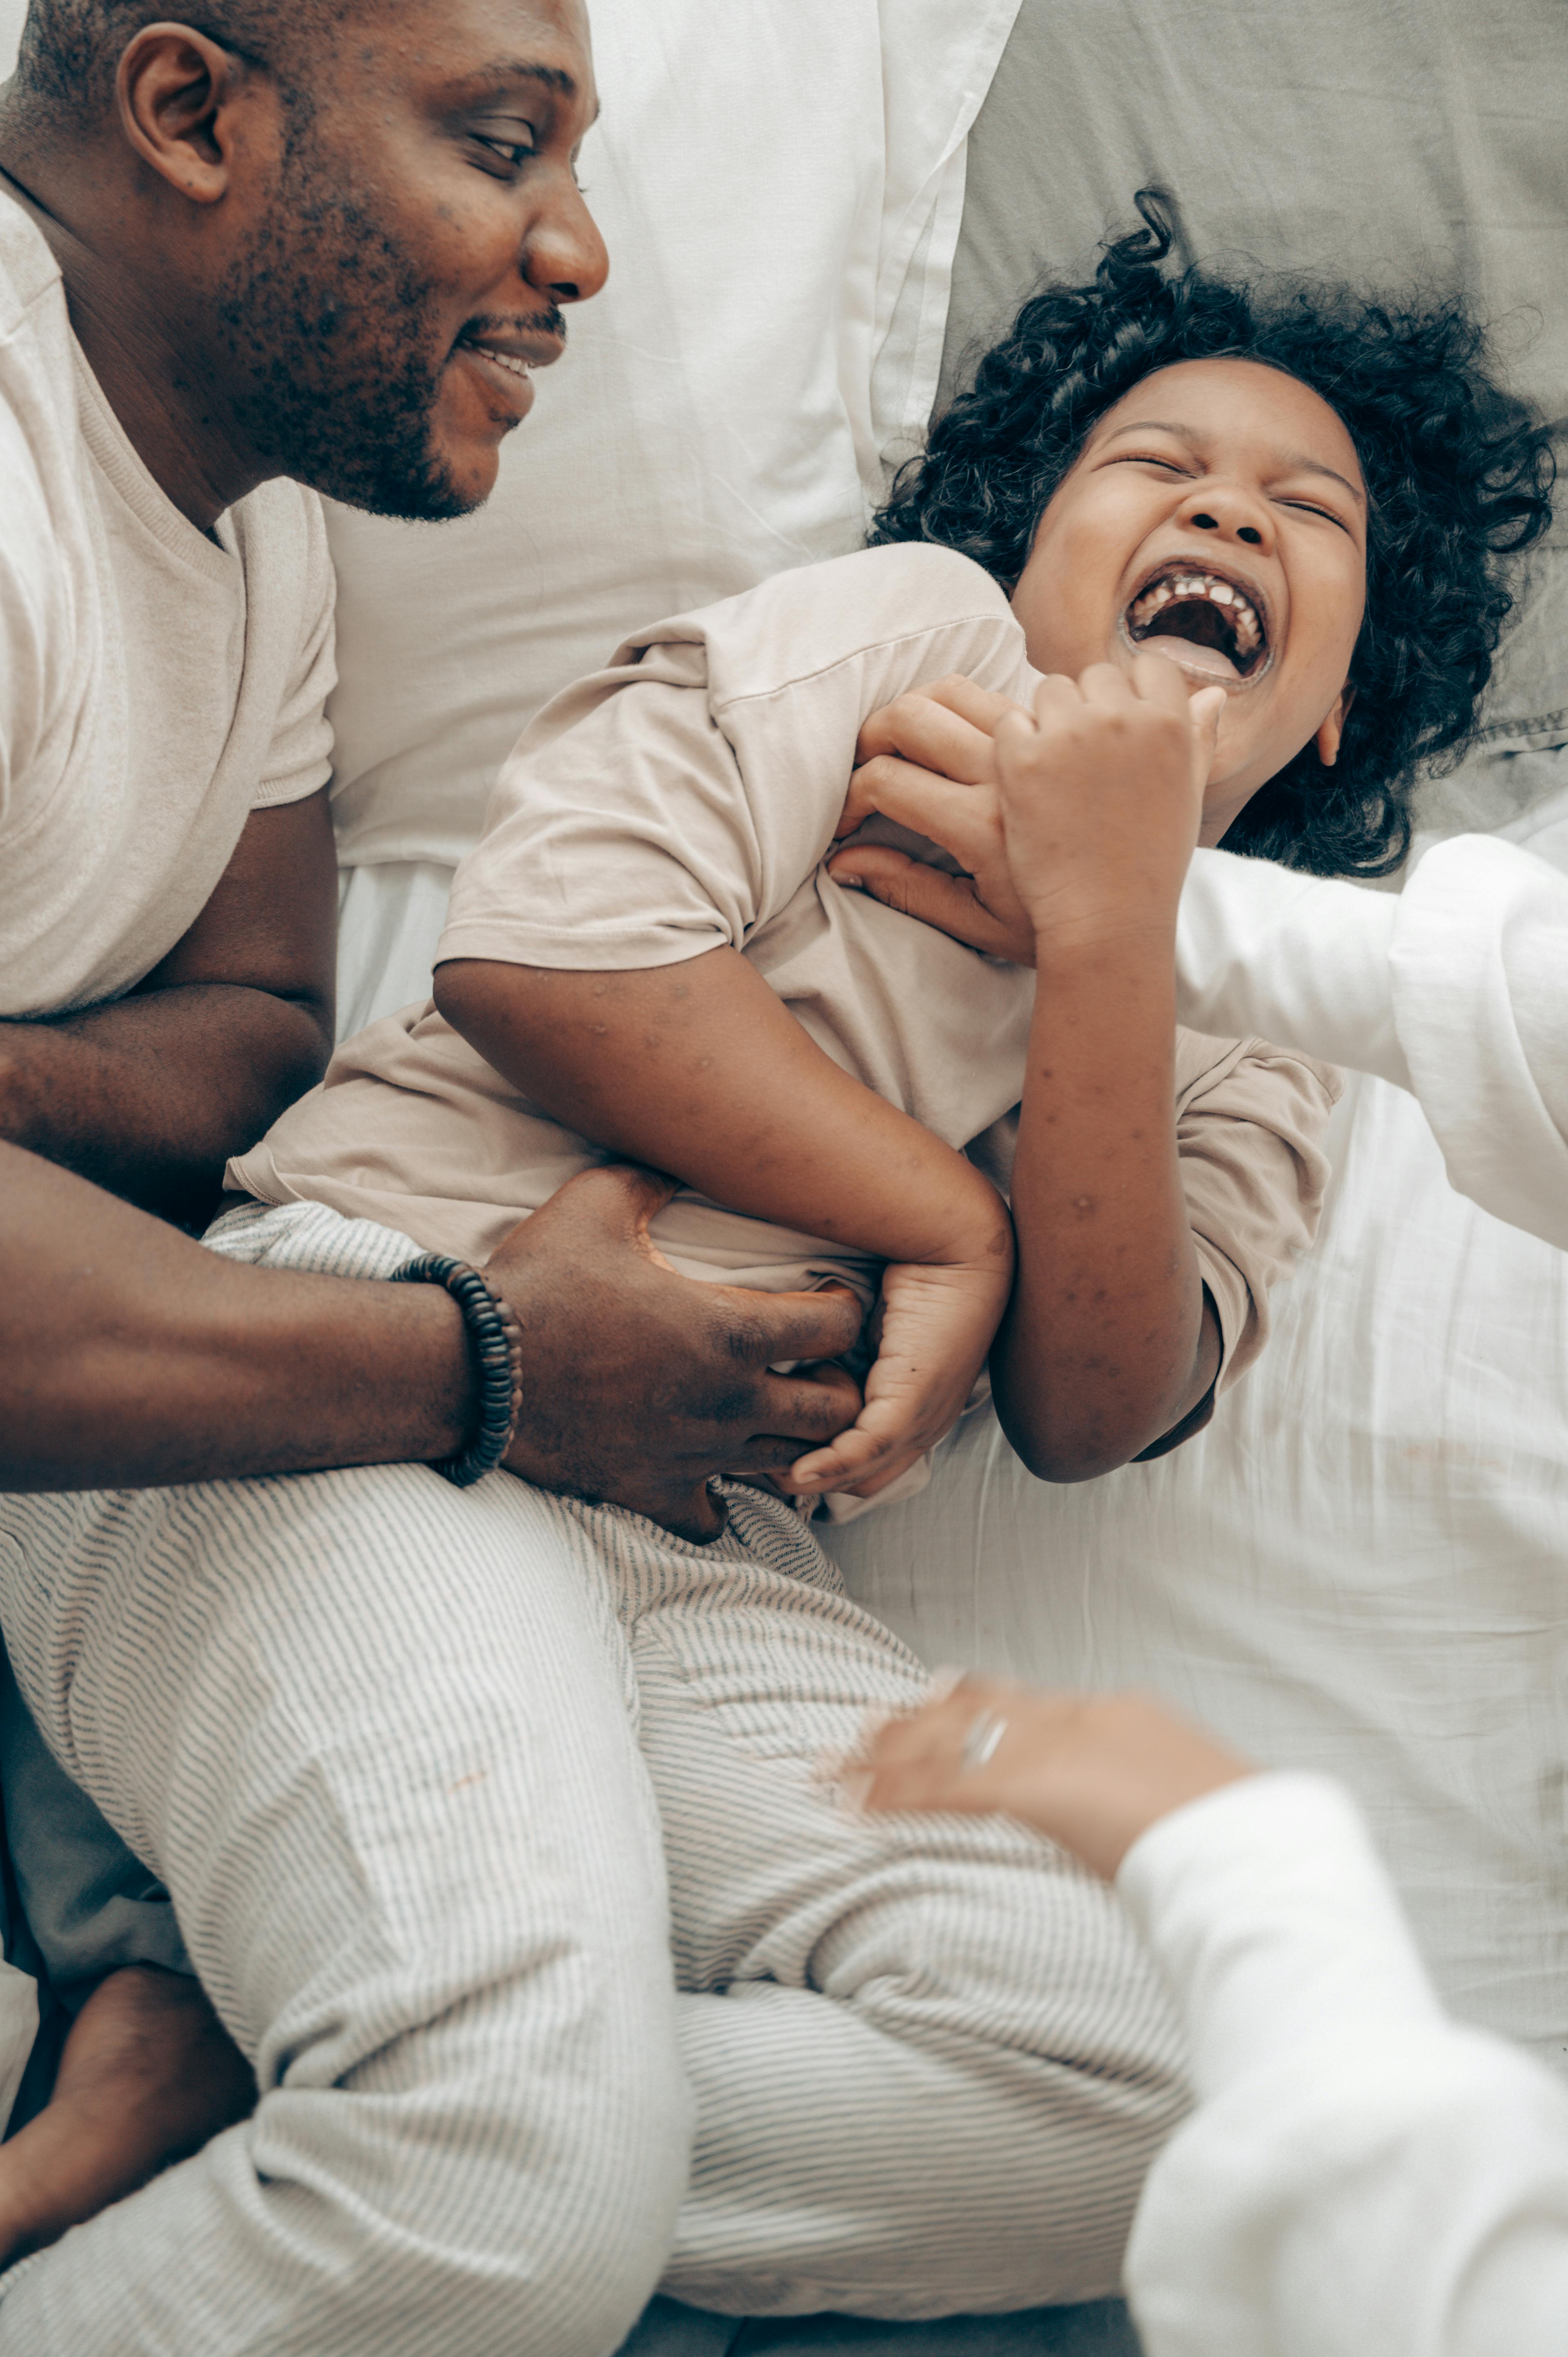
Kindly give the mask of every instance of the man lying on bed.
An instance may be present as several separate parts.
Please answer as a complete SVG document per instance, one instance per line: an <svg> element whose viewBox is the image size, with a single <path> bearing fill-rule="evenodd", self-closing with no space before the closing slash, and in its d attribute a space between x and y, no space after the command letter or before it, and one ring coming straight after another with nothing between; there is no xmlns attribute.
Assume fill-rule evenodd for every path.
<svg viewBox="0 0 1568 2357"><path fill-rule="evenodd" d="M201 1487L1 1505L0 1601L15 1668L49 1741L170 1889L188 1947L248 2060L239 2060L184 1974L118 1973L82 2015L53 2106L1 2158L5 2250L42 2243L249 2105L251 2061L264 2089L255 2121L5 2280L0 2346L29 2352L262 2348L602 2351L620 2340L659 2278L682 2191L690 2110L674 2049L658 1848L620 1691L565 1561L532 1551L521 1481L472 1502L420 1468L472 1440L481 1391L460 1308L444 1290L252 1271L217 1258L140 1209L197 1216L232 1152L323 1067L330 1039L334 860L325 804L332 581L310 484L390 512L439 517L481 500L569 304L596 290L607 265L570 168L596 100L575 0L445 0L343 12L285 0L205 9L199 32L111 0L34 0L19 72L0 102L0 1477L11 1491L185 1482ZM771 1377L770 1361L842 1351L857 1318L837 1299L749 1302L662 1273L639 1243L649 1184L607 1172L569 1193L488 1272L529 1328L513 1467L648 1505L734 1462L784 1463L854 1415L854 1386ZM95 1820L113 1858L79 1962L184 1961L152 1879ZM44 1833L85 1807L13 1707L5 1757L59 1787ZM47 1904L53 1861L13 1818L23 1877ZM576 1785L579 1849L561 1851L549 1802ZM235 1487L232 1479L328 1466L389 1469Z"/></svg>

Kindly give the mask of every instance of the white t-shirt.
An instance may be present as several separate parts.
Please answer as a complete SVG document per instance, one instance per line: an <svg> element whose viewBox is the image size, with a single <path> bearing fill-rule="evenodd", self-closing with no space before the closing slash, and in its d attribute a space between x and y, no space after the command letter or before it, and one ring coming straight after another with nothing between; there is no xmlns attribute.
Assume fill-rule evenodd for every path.
<svg viewBox="0 0 1568 2357"><path fill-rule="evenodd" d="M334 678L331 567L317 497L285 479L263 485L221 518L209 540L174 506L142 463L90 372L70 328L60 274L46 242L24 208L0 191L0 1018L51 1014L113 997L132 988L176 945L213 893L252 809L285 804L317 791L328 779L330 739L323 705Z"/></svg>
<svg viewBox="0 0 1568 2357"><path fill-rule="evenodd" d="M1543 2067L1501 2040L1448 2021L1434 1994L1359 1815L1337 1786L1314 1776L1272 1774L1232 1784L1161 1820L1126 1855L1117 1886L1161 1963L1189 2032L1197 2109L1153 2166L1128 2247L1126 2284L1148 2357L1556 2357L1568 2337L1568 2093Z"/></svg>

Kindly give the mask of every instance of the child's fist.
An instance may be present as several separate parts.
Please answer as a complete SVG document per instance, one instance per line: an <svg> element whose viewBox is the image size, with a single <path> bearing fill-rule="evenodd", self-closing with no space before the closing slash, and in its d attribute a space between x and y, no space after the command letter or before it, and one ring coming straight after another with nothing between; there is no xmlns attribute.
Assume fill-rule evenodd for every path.
<svg viewBox="0 0 1568 2357"><path fill-rule="evenodd" d="M1191 699L1182 673L1163 656L1140 655L1130 676L1110 664L1091 666L1078 682L1055 674L1041 682L1032 716L1015 708L997 720L995 740L1003 822L1012 880L1042 942L1093 941L1143 931L1173 930L1182 885L1198 837L1224 689L1206 689Z"/></svg>

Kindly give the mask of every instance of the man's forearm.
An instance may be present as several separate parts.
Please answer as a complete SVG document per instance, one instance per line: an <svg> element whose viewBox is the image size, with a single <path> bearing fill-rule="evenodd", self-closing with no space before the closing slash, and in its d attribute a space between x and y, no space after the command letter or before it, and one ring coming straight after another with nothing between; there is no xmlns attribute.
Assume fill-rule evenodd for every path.
<svg viewBox="0 0 1568 2357"><path fill-rule="evenodd" d="M478 1395L464 1322L456 1304L439 1286L380 1285L238 1266L36 1157L0 1146L0 1489L39 1490L164 1484L366 1463L434 1459L461 1447L472 1431Z"/></svg>
<svg viewBox="0 0 1568 2357"><path fill-rule="evenodd" d="M319 1014L308 1005L236 984L195 984L135 995L85 1012L47 1021L0 1023L0 1137L146 1208L177 1219L202 1215L217 1195L227 1157L254 1141L284 1108L319 1078L330 1049Z"/></svg>

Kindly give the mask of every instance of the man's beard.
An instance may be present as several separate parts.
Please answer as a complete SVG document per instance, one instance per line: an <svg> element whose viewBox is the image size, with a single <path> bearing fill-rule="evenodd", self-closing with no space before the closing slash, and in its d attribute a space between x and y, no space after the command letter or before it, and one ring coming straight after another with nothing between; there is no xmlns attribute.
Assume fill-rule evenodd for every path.
<svg viewBox="0 0 1568 2357"><path fill-rule="evenodd" d="M433 421L448 353L439 348L439 297L389 239L381 223L334 187L330 158L317 153L309 135L291 145L274 202L219 291L218 318L242 387L233 404L236 421L253 448L295 479L346 504L385 515L434 522L463 515L478 502L461 494L434 447Z"/></svg>

